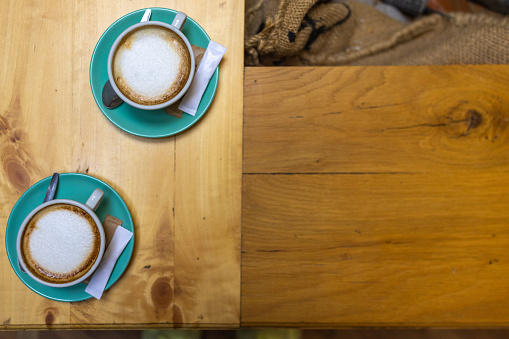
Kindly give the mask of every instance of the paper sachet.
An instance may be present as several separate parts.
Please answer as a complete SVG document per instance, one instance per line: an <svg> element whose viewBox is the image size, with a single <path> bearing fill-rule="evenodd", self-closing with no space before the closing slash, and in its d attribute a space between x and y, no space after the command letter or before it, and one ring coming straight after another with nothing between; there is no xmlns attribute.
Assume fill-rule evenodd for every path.
<svg viewBox="0 0 509 339"><path fill-rule="evenodd" d="M213 41L210 41L192 82L188 90L184 96L178 108L187 113L193 116L195 115L200 102L208 84L212 76L226 51L225 47Z"/></svg>

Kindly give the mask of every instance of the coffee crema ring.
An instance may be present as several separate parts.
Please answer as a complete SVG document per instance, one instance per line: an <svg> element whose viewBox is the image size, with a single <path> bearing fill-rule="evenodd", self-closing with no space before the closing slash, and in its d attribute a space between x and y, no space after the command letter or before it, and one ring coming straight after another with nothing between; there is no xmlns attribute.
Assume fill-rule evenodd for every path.
<svg viewBox="0 0 509 339"><path fill-rule="evenodd" d="M112 62L112 74L116 85L122 94L130 100L140 105L156 105L164 103L172 99L180 93L189 79L191 67L191 57L186 44L178 34L165 27L154 25L147 25L134 30L122 38L114 54Z"/></svg>
<svg viewBox="0 0 509 339"><path fill-rule="evenodd" d="M93 218L86 211L79 207L71 204L59 203L44 208L36 213L28 222L22 235L21 244L21 256L28 270L36 277L48 283L63 284L77 280L90 271L99 256L101 245L101 237L100 232Z"/></svg>

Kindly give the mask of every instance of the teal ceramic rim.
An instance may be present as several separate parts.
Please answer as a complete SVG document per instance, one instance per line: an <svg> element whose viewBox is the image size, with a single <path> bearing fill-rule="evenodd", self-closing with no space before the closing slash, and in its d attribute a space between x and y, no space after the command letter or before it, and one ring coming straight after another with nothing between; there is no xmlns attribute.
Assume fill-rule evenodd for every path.
<svg viewBox="0 0 509 339"><path fill-rule="evenodd" d="M118 109L127 103L125 103L112 110L106 109L102 103L102 83L96 94L93 83L93 66L94 60L97 56L99 47L102 41L107 39L110 31L127 19L132 15L140 14L140 19L146 9L152 9L152 17L154 13L163 12L167 12L172 15L171 18L178 12L171 9L159 7L151 7L134 11L127 14L118 19L106 29L99 39L92 54L89 70L89 78L92 94L98 107L110 122L125 132L141 137L152 138L162 138L175 135L188 129L198 122L207 111L212 103L216 93L217 89L219 74L219 66L215 71L208 85L197 112L191 120L183 126L175 128L170 128L165 132L144 132L136 131L131 128L126 127L124 123L118 119L114 119L110 111ZM208 42L212 41L205 30L194 20L188 16L187 21L192 23L193 27L190 29L199 31ZM191 44L194 44L192 39L188 38ZM113 42L116 38L116 34L113 38ZM138 110L142 112L150 112L148 111ZM106 67L103 72L107 73ZM207 46L199 46L205 48ZM184 116L188 115L184 112Z"/></svg>
<svg viewBox="0 0 509 339"><path fill-rule="evenodd" d="M19 269L16 248L16 240L18 231L21 224L17 225L13 225L14 214L21 213L20 220L24 219L32 209L25 213L22 211L23 207L21 205L37 190L41 190L45 192L51 178L51 176L39 181L26 190L20 197L15 204L12 209L7 222L5 236L5 243L6 251L11 267L20 280L31 290L40 295L49 299L66 302L73 302L80 301L92 298L92 296L84 292L86 286L82 283L68 287L58 288L45 286L33 280ZM89 175L78 173L60 173L60 180L82 180L89 181L91 186L95 187L94 182L98 183L106 189L108 194L113 194L113 197L119 207L124 210L125 214L122 218L123 223L122 226L134 233L134 227L131 215L127 206L121 197L111 186L99 179ZM107 290L120 279L127 268L131 259L134 247L134 234L118 260L107 284L105 290ZM69 294L80 294L74 297ZM56 197L56 199L64 198L66 197ZM75 200L72 196L67 198ZM13 240L14 244L10 244Z"/></svg>

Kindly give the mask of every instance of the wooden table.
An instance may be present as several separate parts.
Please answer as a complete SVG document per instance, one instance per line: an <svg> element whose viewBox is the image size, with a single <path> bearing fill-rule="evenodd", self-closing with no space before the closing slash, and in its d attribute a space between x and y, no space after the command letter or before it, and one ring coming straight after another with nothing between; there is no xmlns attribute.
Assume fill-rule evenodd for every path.
<svg viewBox="0 0 509 339"><path fill-rule="evenodd" d="M503 327L509 325L509 269L508 148L509 66L345 67L257 68L243 68L243 1L143 2L37 2L12 0L0 3L0 19L7 24L1 27L0 156L0 242L4 244L5 224L15 201L34 183L56 171L87 173L106 182L121 194L133 215L136 239L132 261L122 278L99 300L65 303L48 300L28 290L11 269L4 246L0 246L0 319L4 329L73 328L236 328L243 326L306 327ZM212 39L229 48L220 66L220 84L211 108L198 124L177 136L153 140L133 136L112 125L98 109L90 91L88 72L91 54L101 33L119 16L147 6L175 7L187 13L205 28Z"/></svg>
<svg viewBox="0 0 509 339"><path fill-rule="evenodd" d="M0 321L6 329L39 328L239 327L240 319L240 250L243 63L243 4L239 1L129 1L12 1L0 1L0 17L4 24L0 30L0 79L0 156L1 160L0 189ZM146 6L176 8L187 13L203 27L212 39L229 48L220 66L219 84L213 104L203 118L189 130L174 137L152 140L131 135L111 124L97 107L90 89L89 68L92 53L100 36L117 18ZM87 173L110 184L127 203L134 221L136 242L132 259L126 273L101 299L74 303L55 302L41 297L25 287L12 270L6 256L4 243L5 227L10 210L21 194L33 184L56 171Z"/></svg>
<svg viewBox="0 0 509 339"><path fill-rule="evenodd" d="M336 327L506 327L509 323L509 227L509 133L509 65L492 66L358 67L272 68L247 69L245 75L242 241L242 325Z"/></svg>

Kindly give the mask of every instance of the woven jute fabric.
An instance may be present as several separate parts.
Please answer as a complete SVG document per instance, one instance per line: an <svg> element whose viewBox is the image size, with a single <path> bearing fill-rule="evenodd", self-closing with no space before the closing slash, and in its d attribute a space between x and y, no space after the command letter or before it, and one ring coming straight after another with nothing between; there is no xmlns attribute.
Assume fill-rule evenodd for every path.
<svg viewBox="0 0 509 339"><path fill-rule="evenodd" d="M484 14L453 13L446 15L434 14L417 19L410 23L403 23L387 16L371 6L356 1L332 2L321 0L248 0L246 4L245 65L414 65L445 64L502 64L509 63L509 18L491 16Z"/></svg>

